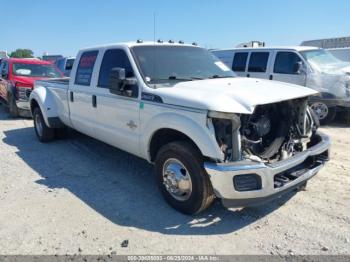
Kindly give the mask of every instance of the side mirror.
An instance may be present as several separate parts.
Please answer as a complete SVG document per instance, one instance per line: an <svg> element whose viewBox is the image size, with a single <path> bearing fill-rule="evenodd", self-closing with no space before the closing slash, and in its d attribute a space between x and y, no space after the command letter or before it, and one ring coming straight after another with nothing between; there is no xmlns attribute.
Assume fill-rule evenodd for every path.
<svg viewBox="0 0 350 262"><path fill-rule="evenodd" d="M133 96L133 91L132 86L136 85L138 81L134 78L126 78L125 68L112 68L110 72L109 83L109 89L110 93L118 95L121 95L131 97Z"/></svg>
<svg viewBox="0 0 350 262"><path fill-rule="evenodd" d="M304 63L303 65L302 61L298 61L300 62L296 62L293 66L293 72L296 74L300 74L305 73Z"/></svg>

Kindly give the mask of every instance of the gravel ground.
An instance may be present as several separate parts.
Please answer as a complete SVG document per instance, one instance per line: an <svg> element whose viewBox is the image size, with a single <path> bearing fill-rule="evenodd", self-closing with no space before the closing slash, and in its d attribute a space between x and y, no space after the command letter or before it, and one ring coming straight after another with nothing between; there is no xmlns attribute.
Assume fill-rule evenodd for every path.
<svg viewBox="0 0 350 262"><path fill-rule="evenodd" d="M185 216L170 208L163 200L155 185L152 175L153 168L145 161L78 133L72 131L67 138L47 144L40 144L35 137L32 120L26 119L11 120L0 106L0 254L170 254L350 254L350 129L339 124L322 129L333 138L332 159L322 171L310 181L306 191L291 194L260 207L254 208L227 210L217 201L205 212L197 216Z"/></svg>

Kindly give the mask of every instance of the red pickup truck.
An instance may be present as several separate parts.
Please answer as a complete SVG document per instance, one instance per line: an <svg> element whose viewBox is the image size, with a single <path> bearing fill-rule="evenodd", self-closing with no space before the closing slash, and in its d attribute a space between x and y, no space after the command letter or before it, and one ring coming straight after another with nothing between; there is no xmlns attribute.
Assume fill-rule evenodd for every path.
<svg viewBox="0 0 350 262"><path fill-rule="evenodd" d="M13 117L17 117L18 115L25 116L30 116L29 106L28 102L29 96L33 88L35 80L40 80L44 79L61 77L64 75L57 68L57 67L50 62L37 59L29 59L10 58L1 60L0 69L0 99L8 106L10 115Z"/></svg>

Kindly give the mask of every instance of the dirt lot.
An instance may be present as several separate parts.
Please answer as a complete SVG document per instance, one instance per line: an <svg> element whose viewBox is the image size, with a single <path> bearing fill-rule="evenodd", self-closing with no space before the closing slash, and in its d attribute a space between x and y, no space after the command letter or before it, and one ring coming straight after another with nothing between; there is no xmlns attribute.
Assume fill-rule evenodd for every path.
<svg viewBox="0 0 350 262"><path fill-rule="evenodd" d="M180 214L168 206L162 199L155 185L152 175L152 166L146 162L119 150L75 132L71 132L68 138L48 144L39 143L34 134L32 120L25 119L11 120L0 105L0 254L188 254L350 254L350 128L340 125L323 128L333 139L332 159L320 173L310 181L306 191L291 194L261 207L231 210L224 209L218 201L208 210L200 215L191 217ZM120 244L127 239L129 244L124 247Z"/></svg>

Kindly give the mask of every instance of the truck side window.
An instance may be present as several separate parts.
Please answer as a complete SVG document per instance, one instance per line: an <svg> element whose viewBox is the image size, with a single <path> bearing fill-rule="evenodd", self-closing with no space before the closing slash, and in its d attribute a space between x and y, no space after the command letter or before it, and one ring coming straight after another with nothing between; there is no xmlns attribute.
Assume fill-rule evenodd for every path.
<svg viewBox="0 0 350 262"><path fill-rule="evenodd" d="M92 75L94 66L98 53L97 49L96 51L90 51L84 52L81 56L78 66L76 74L75 83L76 85L80 85L89 86L91 82Z"/></svg>
<svg viewBox="0 0 350 262"><path fill-rule="evenodd" d="M266 72L269 55L269 52L252 52L250 58L248 69L249 72Z"/></svg>
<svg viewBox="0 0 350 262"><path fill-rule="evenodd" d="M74 63L74 59L67 59L66 61L65 70L72 70L73 65Z"/></svg>
<svg viewBox="0 0 350 262"><path fill-rule="evenodd" d="M248 52L241 52L239 53L235 53L232 65L232 70L235 71L240 72L244 72L246 67L247 58L248 56Z"/></svg>
<svg viewBox="0 0 350 262"><path fill-rule="evenodd" d="M301 60L299 56L293 52L278 52L276 56L275 62L274 65L274 73L285 74L296 74L295 69L294 71L294 66L297 62L301 62Z"/></svg>
<svg viewBox="0 0 350 262"><path fill-rule="evenodd" d="M8 63L5 61L4 60L1 64L0 73L0 78L7 79L8 79L8 74L9 72L8 67ZM3 77L3 73L5 74Z"/></svg>
<svg viewBox="0 0 350 262"><path fill-rule="evenodd" d="M110 49L105 52L100 69L99 77L98 82L98 87L108 88L109 82L110 72L112 68L117 68L115 67L123 68L125 69L125 73L127 78L134 77L134 73L132 68L128 57L124 50L118 49Z"/></svg>

